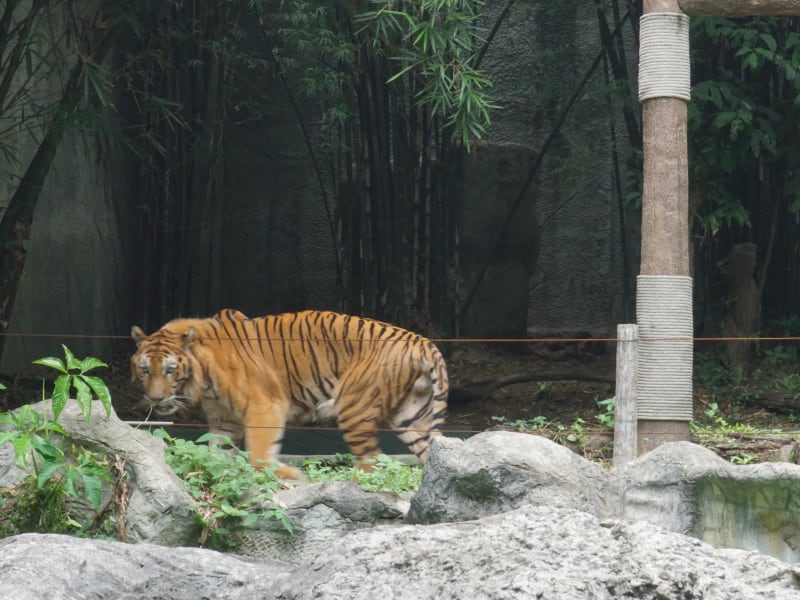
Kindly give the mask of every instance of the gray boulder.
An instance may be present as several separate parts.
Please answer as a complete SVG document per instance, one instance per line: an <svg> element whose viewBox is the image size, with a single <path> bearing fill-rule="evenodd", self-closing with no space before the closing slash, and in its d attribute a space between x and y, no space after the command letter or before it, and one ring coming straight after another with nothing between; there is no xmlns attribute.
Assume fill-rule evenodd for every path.
<svg viewBox="0 0 800 600"><path fill-rule="evenodd" d="M757 550L789 562L796 562L800 557L800 466L786 463L764 463L749 465L732 465L705 448L686 442L676 442L659 447L628 464L618 472L624 489L621 515L626 519L647 521L671 531L692 535L717 547L734 547Z"/></svg>
<svg viewBox="0 0 800 600"><path fill-rule="evenodd" d="M407 519L413 523L430 523L463 521L504 512L530 504L575 509L599 516L614 516L620 513L621 497L617 479L600 466L585 459L566 448L543 437L521 433L495 431L478 434L465 440L442 437L435 438L425 467L423 484L412 500Z"/></svg>
<svg viewBox="0 0 800 600"><path fill-rule="evenodd" d="M412 501L406 521L414 523L458 522L507 511L529 504L575 509L601 517L616 517L651 523L673 532L690 535L715 546L756 550L790 563L800 561L800 466L786 463L765 463L750 465L732 465L710 450L688 442L665 444L621 468L610 472L559 445L537 436L511 432L495 431L482 433L464 441L452 438L438 438L434 440L422 487Z"/></svg>
<svg viewBox="0 0 800 600"><path fill-rule="evenodd" d="M708 599L797 598L800 593L795 568L767 556L736 550L716 550L705 543L643 523L605 520L574 510L530 505L520 509L470 522L397 528L382 527L348 535L333 554L321 554L309 564L302 579L290 579L282 592L285 598L567 598Z"/></svg>
<svg viewBox="0 0 800 600"><path fill-rule="evenodd" d="M126 500L125 531L128 542L148 542L170 546L189 544L198 538L199 529L192 509L193 501L178 478L164 460L164 442L149 433L135 429L120 420L114 412L109 417L100 403L94 402L89 421L84 417L75 401L70 400L59 417L59 422L69 435L69 441L114 458L118 457L126 474L129 494ZM0 450L0 471L3 475L3 486L16 486L28 472L19 468L14 461L13 449L8 444ZM50 401L32 405L37 412L51 418ZM111 492L107 489L104 495L106 504L110 501ZM64 443L62 448L68 453L72 444ZM87 510L85 506L74 505L75 510Z"/></svg>
<svg viewBox="0 0 800 600"><path fill-rule="evenodd" d="M346 534L301 566L244 559L207 550L134 545L49 535L24 535L0 541L0 567L3 596L17 600L76 600L110 598L122 600L280 598L285 600L310 598L353 599L547 598L749 600L753 598L796 599L800 593L797 568L761 554L736 550L718 550L700 541L647 524L605 519L570 509L528 506L502 514L464 523L370 528Z"/></svg>
<svg viewBox="0 0 800 600"><path fill-rule="evenodd" d="M255 598L273 598L273 578L287 572L288 566L263 562L256 563L209 550L194 548L173 548L144 543L136 544L77 538L52 534L25 534L0 541L0 569L3 573L0 589L3 598L18 600L81 600L212 599L249 600Z"/></svg>
<svg viewBox="0 0 800 600"><path fill-rule="evenodd" d="M242 555L276 559L297 564L301 564L338 543L339 538L351 531L388 523L400 524L408 509L409 501L389 494L365 492L354 482L333 481L319 484L306 484L280 491L274 497L273 503L282 508L293 526L291 535L278 521L271 519L261 519L252 526L235 532L235 552Z"/></svg>

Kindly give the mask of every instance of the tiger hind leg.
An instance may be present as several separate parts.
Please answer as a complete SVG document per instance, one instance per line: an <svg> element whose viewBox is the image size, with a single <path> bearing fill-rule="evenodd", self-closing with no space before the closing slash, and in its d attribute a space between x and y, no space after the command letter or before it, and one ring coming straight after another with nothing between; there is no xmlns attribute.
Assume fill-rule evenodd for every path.
<svg viewBox="0 0 800 600"><path fill-rule="evenodd" d="M424 463L427 459L429 452L431 438L442 433L438 430L444 419L444 403L437 400L432 380L428 373L422 373L417 379L410 390L389 419L389 424L402 442Z"/></svg>
<svg viewBox="0 0 800 600"><path fill-rule="evenodd" d="M379 445L378 434L380 422L380 407L377 402L380 397L380 391L373 381L363 386L356 378L343 377L338 388L333 395L336 399L336 414L338 425L351 452L356 458L357 466L362 470L371 471L373 467L373 458L381 453Z"/></svg>
<svg viewBox="0 0 800 600"><path fill-rule="evenodd" d="M357 467L368 472L372 470L374 463L372 459L382 453L379 446L378 433L378 420L376 413L375 418L364 416L356 420L343 421L340 416L339 424L343 437L351 452L356 458Z"/></svg>

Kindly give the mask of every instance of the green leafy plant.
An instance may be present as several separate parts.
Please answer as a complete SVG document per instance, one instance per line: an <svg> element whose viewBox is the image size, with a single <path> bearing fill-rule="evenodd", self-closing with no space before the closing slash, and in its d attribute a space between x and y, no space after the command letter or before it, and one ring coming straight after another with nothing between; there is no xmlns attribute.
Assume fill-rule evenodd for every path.
<svg viewBox="0 0 800 600"><path fill-rule="evenodd" d="M52 419L42 415L28 404L12 412L0 413L0 422L7 430L0 432L0 444L12 443L17 463L24 468L32 468L34 474L25 480L13 494L8 494L4 503L14 505L14 516L7 519L3 531L38 531L61 532L77 529L86 529L88 525L76 522L70 515L66 505L67 498L86 499L96 512L101 509L103 481L110 481L111 477L104 459L84 448L72 448L71 456L67 455L59 444L54 443L54 435L68 441L69 435L57 421L69 397L70 390L74 387L81 398L80 409L88 420L91 410L92 390L98 396L109 415L111 410L110 393L101 378L84 375L88 371L105 364L95 358L77 359L64 345L66 362L51 358L39 359L33 363L56 368L63 373L56 379L52 396Z"/></svg>
<svg viewBox="0 0 800 600"><path fill-rule="evenodd" d="M567 440L573 443L576 443L583 448L586 421L581 418L577 418L570 427L572 433L567 435Z"/></svg>
<svg viewBox="0 0 800 600"><path fill-rule="evenodd" d="M690 422L690 431L696 435L702 445L711 445L723 442L729 442L738 437L757 434L780 434L783 430L772 428L761 428L750 425L738 423L730 423L720 410L717 403L711 403L704 413L711 423L703 423L696 421Z"/></svg>
<svg viewBox="0 0 800 600"><path fill-rule="evenodd" d="M732 456L729 461L733 464L745 465L757 461L758 455L746 453L742 453L744 454Z"/></svg>
<svg viewBox="0 0 800 600"><path fill-rule="evenodd" d="M530 419L519 419L511 421L502 416L493 416L492 419L501 425L520 431L535 431L547 429L548 421L546 417L540 415Z"/></svg>
<svg viewBox="0 0 800 600"><path fill-rule="evenodd" d="M792 373L784 376L781 379L781 386L786 390L792 394L794 399L800 398L800 374L796 373ZM789 415L790 420L793 415Z"/></svg>
<svg viewBox="0 0 800 600"><path fill-rule="evenodd" d="M782 344L778 344L774 348L766 350L764 353L764 364L768 366L779 366L796 359L797 357L797 353L795 349L786 346Z"/></svg>
<svg viewBox="0 0 800 600"><path fill-rule="evenodd" d="M606 428L614 430L615 421L615 397L611 397L604 400L596 401L597 406L602 409L602 412L596 416L597 421Z"/></svg>
<svg viewBox="0 0 800 600"><path fill-rule="evenodd" d="M781 335L795 337L800 336L800 315L791 315L778 320L773 324Z"/></svg>
<svg viewBox="0 0 800 600"><path fill-rule="evenodd" d="M703 386L709 388L718 388L727 385L731 383L731 375L728 369L710 353L704 352L696 352L694 358L694 378Z"/></svg>
<svg viewBox="0 0 800 600"><path fill-rule="evenodd" d="M236 450L231 453L222 449L219 445L232 445L232 441L224 436L205 434L195 442L170 436L165 430L159 429L153 434L167 442L166 459L178 476L183 480L185 488L194 499L196 514L202 528L199 543L204 546L208 541L214 548L228 548L234 545L232 534L235 528L251 526L260 518L277 520L288 532L292 533L292 527L282 508L269 504L278 486L278 479L270 469L257 470L248 462L246 453Z"/></svg>
<svg viewBox="0 0 800 600"><path fill-rule="evenodd" d="M301 467L310 482L339 481L356 481L363 490L370 492L387 492L400 494L417 491L422 483L423 471L421 465L411 465L405 464L389 456L382 454L375 457L372 471L366 472L356 467L352 458L348 455L339 455L332 461L320 458L314 458L308 459L302 463Z"/></svg>
<svg viewBox="0 0 800 600"><path fill-rule="evenodd" d="M47 357L35 360L34 364L50 367L61 373L55 380L52 395L52 407L54 418L57 421L73 389L76 393L76 400L82 412L88 421L91 414L93 395L100 400L108 416L111 412L111 395L104 381L99 377L92 375L88 375L88 372L100 367L107 367L107 364L96 358L88 357L81 360L75 358L67 346L62 345L65 359Z"/></svg>
<svg viewBox="0 0 800 600"><path fill-rule="evenodd" d="M28 404L13 412L0 414L0 423L10 427L10 431L0 433L0 445L11 442L14 449L17 462L24 468L29 467L29 459L35 475L36 487L47 495L52 493L54 488L63 488L67 495L76 498L85 497L95 509L99 510L102 498L102 480L111 480L108 472L91 452L85 449L77 451L75 465L70 462L62 449L52 443L51 438L54 433L67 438L68 434L56 421L44 418Z"/></svg>
<svg viewBox="0 0 800 600"><path fill-rule="evenodd" d="M551 438L554 442L562 444L566 443L577 444L582 447L584 439L586 421L581 418L577 418L569 427L558 421L551 421L543 416L538 416L531 419L519 419L511 421L501 416L493 416L492 419L504 426L517 431L528 433L534 433Z"/></svg>

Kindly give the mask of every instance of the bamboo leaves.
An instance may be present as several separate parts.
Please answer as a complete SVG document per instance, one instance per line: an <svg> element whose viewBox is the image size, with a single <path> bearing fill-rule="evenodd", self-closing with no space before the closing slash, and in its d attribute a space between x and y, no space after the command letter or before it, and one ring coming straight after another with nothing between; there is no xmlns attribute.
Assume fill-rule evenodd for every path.
<svg viewBox="0 0 800 600"><path fill-rule="evenodd" d="M470 140L482 137L490 122L490 111L496 107L489 98L487 91L492 83L475 65L478 45L484 40L478 20L482 3L474 0L424 0L417 2L398 2L390 0L373 0L374 10L356 16L355 21L361 25L360 34L371 36L372 44L382 48L400 68L387 79L390 84L412 73L422 83L415 95L418 104L429 109L433 116L440 115L445 117L453 139L460 139L466 148L470 149Z"/></svg>

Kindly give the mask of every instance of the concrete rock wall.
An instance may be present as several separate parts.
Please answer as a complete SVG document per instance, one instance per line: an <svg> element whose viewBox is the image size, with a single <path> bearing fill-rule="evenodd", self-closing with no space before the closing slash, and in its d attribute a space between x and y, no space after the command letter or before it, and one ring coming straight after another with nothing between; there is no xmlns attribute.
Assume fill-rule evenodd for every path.
<svg viewBox="0 0 800 600"><path fill-rule="evenodd" d="M493 263L468 315L465 335L496 335L608 333L623 319L621 242L607 120L601 116L604 107L592 86L603 82L597 73L554 142ZM305 308L337 308L335 260L329 217L314 166L293 109L279 83L265 80L259 84L272 111L259 122L232 123L226 132L221 303L252 315ZM10 327L10 333L126 335L137 314L129 299L136 283L130 260L138 241L126 238L124 223L136 215L119 213L126 194L135 198L136 190L114 189L119 186L110 154L92 133L67 135L60 149L37 208L27 264ZM514 3L482 63L493 81L492 96L500 107L480 151L469 159L473 167L483 160L485 169L473 171L461 236L464 243L460 277L467 290L486 259L485 253L559 114L600 49L594 6L575 1L552 3ZM56 338L9 338L0 369L11 373L41 356L61 353ZM76 353L110 358L111 340L100 338L92 340L68 340ZM496 0L488 2L487 26L493 23L507 3ZM0 194L8 198L14 190L13 181L0 182ZM24 166L35 148L32 141L22 154ZM492 180L477 181L477 172L488 173ZM635 251L639 245L633 238L628 245Z"/></svg>
<svg viewBox="0 0 800 600"><path fill-rule="evenodd" d="M92 128L76 125L68 130L59 146L38 201L29 240L25 245L28 255L10 320L0 370L7 373L29 366L33 359L62 354L60 343L66 343L79 358L87 354L110 359L113 343L107 336L124 333L131 326L127 322L129 313L127 268L111 171L113 151ZM44 133L39 120L28 118L18 131L12 131L11 123L22 122L35 108L23 101L3 108L3 142L11 146L15 161L0 161L0 211L7 207ZM70 35L58 35L59 28L96 13L97 4L92 0L71 7L50 6L46 9L48 30L37 43L39 53L45 57L52 51L64 65L72 65L77 56L71 46L74 42ZM68 71L45 68L28 80L24 68L11 86L26 86L30 95L43 105L54 104L61 98ZM61 334L106 336L95 338L57 338ZM30 3L22 2L16 9L22 13ZM53 50L46 45L54 38L58 47Z"/></svg>
<svg viewBox="0 0 800 600"><path fill-rule="evenodd" d="M596 86L604 84L602 71L597 71L556 138L512 222L471 303L460 334L483 336L523 336L529 334L610 334L623 319L623 276L619 219L606 106ZM326 210L315 171L295 115L279 85L263 83L273 112L262 121L235 126L227 132L226 167L225 303L252 314L312 307L335 307L337 296L333 247ZM499 106L486 139L477 144L465 171L460 266L461 301L469 293L545 139L556 126L555 121L601 49L594 6L576 2L514 4L481 64L495 83L490 94ZM487 3L487 28L492 25L507 3L495 0ZM638 242L632 238L628 246L638 254Z"/></svg>
<svg viewBox="0 0 800 600"><path fill-rule="evenodd" d="M604 335L615 331L616 323L623 322L623 276L620 226L606 106L598 88L604 84L602 68L593 75L546 154L536 180L534 203L540 234L540 250L535 269L529 280L528 333L534 336L556 333ZM554 2L550 3L515 3L482 62L494 83L491 93L502 109L494 113L489 140L520 144L537 153L556 126L556 121L601 50L595 5L578 2ZM488 2L490 25L507 3ZM627 242L637 266L638 244L635 237ZM621 138L626 134L620 125L616 134Z"/></svg>

